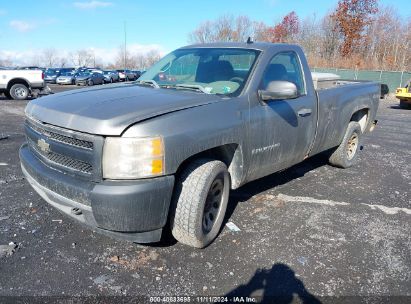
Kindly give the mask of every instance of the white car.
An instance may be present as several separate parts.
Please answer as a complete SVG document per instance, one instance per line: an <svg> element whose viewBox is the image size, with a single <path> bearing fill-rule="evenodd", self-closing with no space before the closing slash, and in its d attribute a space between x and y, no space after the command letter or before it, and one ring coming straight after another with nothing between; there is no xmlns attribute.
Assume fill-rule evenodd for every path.
<svg viewBox="0 0 411 304"><path fill-rule="evenodd" d="M39 93L39 91L44 90L46 86L44 79L44 74L42 70L22 70L4 69L0 69L0 93L3 93L7 98L17 100L23 100L27 99L31 95L35 95Z"/></svg>

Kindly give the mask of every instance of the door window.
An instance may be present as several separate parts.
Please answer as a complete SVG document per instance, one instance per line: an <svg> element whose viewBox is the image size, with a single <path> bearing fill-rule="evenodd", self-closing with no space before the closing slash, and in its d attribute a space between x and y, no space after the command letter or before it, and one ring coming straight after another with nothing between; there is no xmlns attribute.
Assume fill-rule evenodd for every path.
<svg viewBox="0 0 411 304"><path fill-rule="evenodd" d="M263 77L261 88L266 89L270 81L275 81L282 80L291 82L295 84L297 88L299 95L305 95L305 85L300 61L298 55L294 52L283 52L274 56L267 67Z"/></svg>

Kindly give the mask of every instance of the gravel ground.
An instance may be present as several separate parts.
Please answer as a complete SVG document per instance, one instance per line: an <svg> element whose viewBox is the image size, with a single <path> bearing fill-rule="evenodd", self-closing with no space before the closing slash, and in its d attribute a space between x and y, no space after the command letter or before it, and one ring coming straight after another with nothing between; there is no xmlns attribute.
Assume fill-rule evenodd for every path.
<svg viewBox="0 0 411 304"><path fill-rule="evenodd" d="M10 136L0 141L0 245L7 245L0 248L0 296L36 296L146 295L153 296L238 295L267 296L281 293L284 304L299 298L302 302L333 301L334 297L357 297L382 296L383 301L411 302L411 205L410 184L411 180L411 111L399 109L398 102L392 99L381 101L378 117L379 123L376 130L364 138L360 161L355 167L343 170L329 166L324 156L319 155L287 170L253 182L232 193L227 219L238 227L240 231L233 231L226 226L213 244L202 250L192 249L167 238L159 244L144 246L112 239L83 228L48 205L33 191L23 177L19 166L18 149L24 140L22 125L25 102L8 101L0 96L0 133ZM392 296L409 296L404 298Z"/></svg>

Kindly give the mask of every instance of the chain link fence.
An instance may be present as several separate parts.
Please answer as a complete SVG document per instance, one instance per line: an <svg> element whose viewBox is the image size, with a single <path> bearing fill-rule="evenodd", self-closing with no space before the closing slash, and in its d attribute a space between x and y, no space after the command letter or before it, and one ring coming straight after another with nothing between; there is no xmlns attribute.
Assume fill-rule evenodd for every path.
<svg viewBox="0 0 411 304"><path fill-rule="evenodd" d="M312 68L313 73L314 72L333 73L338 75L343 79L366 80L374 81L382 83L387 84L391 93L395 93L396 88L404 86L411 77L411 72L401 71L378 71L356 70L345 69L331 68Z"/></svg>

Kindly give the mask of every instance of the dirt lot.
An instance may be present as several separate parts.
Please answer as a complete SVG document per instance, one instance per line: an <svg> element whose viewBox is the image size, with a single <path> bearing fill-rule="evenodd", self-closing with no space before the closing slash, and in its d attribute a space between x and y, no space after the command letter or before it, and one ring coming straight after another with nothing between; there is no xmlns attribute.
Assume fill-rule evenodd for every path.
<svg viewBox="0 0 411 304"><path fill-rule="evenodd" d="M232 193L227 220L234 223L241 231L232 231L226 226L215 242L205 250L196 250L177 243L169 238L159 244L144 246L111 239L79 226L48 205L35 193L24 179L19 166L18 149L24 140L22 127L25 102L8 101L0 96L0 133L9 135L8 139L0 140L0 246L12 242L19 244L14 253L0 257L0 295L151 295L263 295L282 294L286 303L293 299L331 301L336 296L411 296L411 193L411 111L399 109L395 100L382 100L378 116L379 122L376 131L364 138L359 164L344 171L327 165L325 156L317 156L287 170L251 183ZM396 297L388 300L404 302L411 299Z"/></svg>

